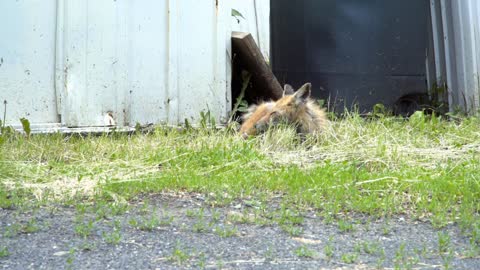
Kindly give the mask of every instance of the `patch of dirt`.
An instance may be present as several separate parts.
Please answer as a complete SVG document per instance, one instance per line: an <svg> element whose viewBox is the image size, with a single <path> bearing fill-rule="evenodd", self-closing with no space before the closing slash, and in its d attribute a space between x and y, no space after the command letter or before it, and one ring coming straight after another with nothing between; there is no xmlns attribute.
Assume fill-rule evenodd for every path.
<svg viewBox="0 0 480 270"><path fill-rule="evenodd" d="M358 217L342 224L336 221L330 223L313 212L303 212L303 219L297 224L282 223L255 215L259 210L247 203L237 202L229 206L210 208L201 197L177 197L158 195L131 204L127 211L119 215L102 214L110 208L93 208L84 212L79 207L75 208L49 206L31 210L0 210L0 249L5 246L10 254L0 258L0 269L182 269L194 268L259 269L363 269L400 267L404 268L441 269L448 265L451 269L480 269L480 257L466 258L471 246L468 239L453 225L438 231L427 223L411 221L400 216L387 220L371 220L367 217ZM263 213L266 217L279 212L273 207Z"/></svg>

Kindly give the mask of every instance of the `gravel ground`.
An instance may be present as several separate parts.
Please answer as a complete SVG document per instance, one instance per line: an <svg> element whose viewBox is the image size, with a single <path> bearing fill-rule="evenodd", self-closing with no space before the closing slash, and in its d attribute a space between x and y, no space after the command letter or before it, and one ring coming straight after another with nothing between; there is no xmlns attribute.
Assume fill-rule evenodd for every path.
<svg viewBox="0 0 480 270"><path fill-rule="evenodd" d="M224 207L209 207L200 199L193 197L176 197L160 195L149 197L148 202L140 201L132 203L126 212L115 216L102 214L101 210L83 212L77 208L48 206L32 210L26 209L0 210L0 249L6 247L9 254L0 256L0 269L179 269L183 268L266 269L370 269L380 268L455 269L480 269L480 258L470 252L474 247L455 225L437 230L428 223L411 221L404 217L393 217L388 220L371 219L367 217L356 217L345 223L337 221L328 222L311 211L304 211L302 220L296 226L290 223L280 224L264 218L255 219L253 215L255 208L240 202Z"/></svg>

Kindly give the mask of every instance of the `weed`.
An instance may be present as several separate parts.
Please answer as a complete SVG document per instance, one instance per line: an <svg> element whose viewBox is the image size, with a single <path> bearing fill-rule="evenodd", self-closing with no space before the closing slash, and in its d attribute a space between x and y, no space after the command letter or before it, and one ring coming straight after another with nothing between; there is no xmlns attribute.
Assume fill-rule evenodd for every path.
<svg viewBox="0 0 480 270"><path fill-rule="evenodd" d="M68 253L67 260L66 258L67 267L68 269L72 269L76 251L74 248L71 248Z"/></svg>
<svg viewBox="0 0 480 270"><path fill-rule="evenodd" d="M206 255L203 252L198 255L198 262L197 264L200 269L205 269L206 265L206 261L207 261Z"/></svg>
<svg viewBox="0 0 480 270"><path fill-rule="evenodd" d="M372 254L377 254L380 250L379 244L375 242L370 242L366 241L362 243L362 250L367 254L374 255Z"/></svg>
<svg viewBox="0 0 480 270"><path fill-rule="evenodd" d="M0 246L0 258L8 257L10 254L10 253L7 247L6 246L2 246L1 248Z"/></svg>
<svg viewBox="0 0 480 270"><path fill-rule="evenodd" d="M345 253L341 255L341 261L348 264L352 264L356 262L358 257L358 254L356 253Z"/></svg>
<svg viewBox="0 0 480 270"><path fill-rule="evenodd" d="M441 255L441 253L445 253L449 250L450 246L450 237L448 233L439 232L438 235L438 251Z"/></svg>
<svg viewBox="0 0 480 270"><path fill-rule="evenodd" d="M212 214L212 221L216 223L217 222L220 220L220 212L217 210L213 210L211 216Z"/></svg>
<svg viewBox="0 0 480 270"><path fill-rule="evenodd" d="M150 217L146 218L144 217L140 218L140 221L139 221L135 219L131 219L130 218L129 223L131 226L143 231L151 231L160 226L160 220L156 215L152 214Z"/></svg>
<svg viewBox="0 0 480 270"><path fill-rule="evenodd" d="M281 225L287 224L296 225L300 225L303 223L304 219L299 213L292 210L284 206L282 206L282 208L280 212L280 216L278 222Z"/></svg>
<svg viewBox="0 0 480 270"><path fill-rule="evenodd" d="M349 222L345 220L339 220L338 223L338 229L342 232L352 232L354 230L353 223Z"/></svg>
<svg viewBox="0 0 480 270"><path fill-rule="evenodd" d="M86 238L92 234L94 228L94 224L93 220L90 220L85 223L84 221L77 221L74 228L75 234L83 238Z"/></svg>
<svg viewBox="0 0 480 270"><path fill-rule="evenodd" d="M310 249L306 246L303 245L298 248L294 250L295 255L302 258L312 258L316 257L316 252Z"/></svg>
<svg viewBox="0 0 480 270"><path fill-rule="evenodd" d="M383 269L383 265L386 259L386 257L385 250L381 249L380 253L380 257L377 259L376 264L375 263L377 269Z"/></svg>
<svg viewBox="0 0 480 270"><path fill-rule="evenodd" d="M333 244L332 246L329 242L326 246L325 244L324 250L325 256L329 259L331 259L333 257L334 253L334 249Z"/></svg>
<svg viewBox="0 0 480 270"><path fill-rule="evenodd" d="M209 228L208 224L207 224L203 221L199 221L195 223L194 222L192 229L192 231L198 233L202 233L207 232Z"/></svg>
<svg viewBox="0 0 480 270"><path fill-rule="evenodd" d="M214 232L219 236L224 238L227 237L231 237L236 235L238 230L237 229L236 227L224 226L217 226L214 228Z"/></svg>
<svg viewBox="0 0 480 270"><path fill-rule="evenodd" d="M37 223L37 222L36 218L33 218L32 216L32 218L28 220L26 224L24 225L23 230L24 233L32 233L37 232L40 228Z"/></svg>
<svg viewBox="0 0 480 270"><path fill-rule="evenodd" d="M177 243L170 256L169 255L169 260L174 263L181 265L183 264L190 259L190 256L188 252L184 249L182 247L178 241Z"/></svg>
<svg viewBox="0 0 480 270"><path fill-rule="evenodd" d="M398 249L395 253L394 262L395 269L401 269L399 268L408 269L412 269L414 265L415 265L419 262L419 258L416 256L409 256L405 248L407 248L406 247L405 243L401 243Z"/></svg>
<svg viewBox="0 0 480 270"><path fill-rule="evenodd" d="M103 239L104 239L106 243L115 245L119 244L122 238L120 231L117 229L113 229L112 231L108 233L104 232L103 235Z"/></svg>
<svg viewBox="0 0 480 270"><path fill-rule="evenodd" d="M264 255L266 261L270 261L274 260L275 256L275 251L272 245L269 245L267 248L267 249Z"/></svg>
<svg viewBox="0 0 480 270"><path fill-rule="evenodd" d="M286 232L291 236L300 236L303 232L303 228L301 227L288 224L285 224L280 226L282 230Z"/></svg>
<svg viewBox="0 0 480 270"><path fill-rule="evenodd" d="M103 233L103 237L106 243L116 245L121 242L121 234L120 230L121 228L120 221L116 220L113 223L113 227L111 232L105 232Z"/></svg>

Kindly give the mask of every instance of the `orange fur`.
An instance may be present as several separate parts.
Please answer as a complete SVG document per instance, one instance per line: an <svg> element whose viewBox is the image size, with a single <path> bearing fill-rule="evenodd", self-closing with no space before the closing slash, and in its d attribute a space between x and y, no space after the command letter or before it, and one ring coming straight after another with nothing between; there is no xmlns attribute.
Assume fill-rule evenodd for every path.
<svg viewBox="0 0 480 270"><path fill-rule="evenodd" d="M260 131L256 130L259 128L258 124L265 120L264 119L270 115L272 110L275 105L275 102L265 102L258 105L254 105L250 106L247 113L242 116L243 122L239 131L242 136L247 137L251 135L255 135L255 134Z"/></svg>
<svg viewBox="0 0 480 270"><path fill-rule="evenodd" d="M321 131L325 126L327 122L325 111L318 106L310 97L311 89L311 83L306 83L294 93L290 95L285 95L276 102L271 102L263 103L257 106L250 107L248 113L244 115L244 122L239 132L245 137L257 134L266 129L269 125L273 125L282 120L288 123L296 125L298 133L316 133ZM286 84L285 88L290 87Z"/></svg>

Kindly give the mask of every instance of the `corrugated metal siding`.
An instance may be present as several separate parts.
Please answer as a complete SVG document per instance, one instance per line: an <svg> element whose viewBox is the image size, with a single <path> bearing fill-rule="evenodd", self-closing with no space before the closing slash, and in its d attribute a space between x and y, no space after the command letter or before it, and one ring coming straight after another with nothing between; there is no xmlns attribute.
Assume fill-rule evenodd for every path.
<svg viewBox="0 0 480 270"><path fill-rule="evenodd" d="M231 18L232 31L239 31L251 33L266 60L270 60L270 1L266 0L232 0L232 7L237 10L243 15L244 19L240 18L238 22L236 18Z"/></svg>
<svg viewBox="0 0 480 270"><path fill-rule="evenodd" d="M41 90L24 83L23 66L5 75L0 72L0 78L11 78L17 86L39 95L49 95L48 108L54 107L52 111L42 110L42 114L25 115L25 105L16 105L11 107L16 118L26 115L33 122L58 122L57 113L61 114L61 123L65 126L97 126L105 124L105 115L111 111L118 125L134 125L138 123L161 123L176 124L183 123L186 118L193 122L198 122L201 111L209 110L219 121L226 121L230 108L230 78L228 50L230 46L230 10L228 1L210 0L190 0L100 1L88 0L28 1L24 4L11 0L0 3L0 9L10 16L14 24L24 24L24 16L42 16L28 27L35 28L42 24L50 36L49 43L42 45L37 39L27 43L21 37L9 47L28 52L41 44L45 60L28 55L27 59L34 67L42 70L41 79L51 79ZM7 24L1 24L0 31L5 41L15 35ZM2 96L8 92L6 99L15 104L10 85L0 85ZM3 41L0 53L15 58L15 51L3 50ZM27 29L14 28L18 36L28 33ZM43 117L47 112L51 118ZM35 103L40 98L34 97Z"/></svg>
<svg viewBox="0 0 480 270"><path fill-rule="evenodd" d="M55 17L56 9L55 0L20 1L8 0L1 0L0 5L1 14L0 35L0 119L3 118L4 100L8 101L6 118L8 123L19 123L18 118L25 117L36 123L54 123L58 121L54 84L55 64Z"/></svg>
<svg viewBox="0 0 480 270"><path fill-rule="evenodd" d="M435 76L429 76L439 85L446 85L448 92L448 99L449 107L451 111L459 108L470 113L480 108L480 83L479 79L480 61L480 3L476 0L430 0L432 24L433 51L429 53L429 57L434 59L434 63L430 65L428 69L431 74L435 74ZM430 81L429 85L434 85Z"/></svg>

